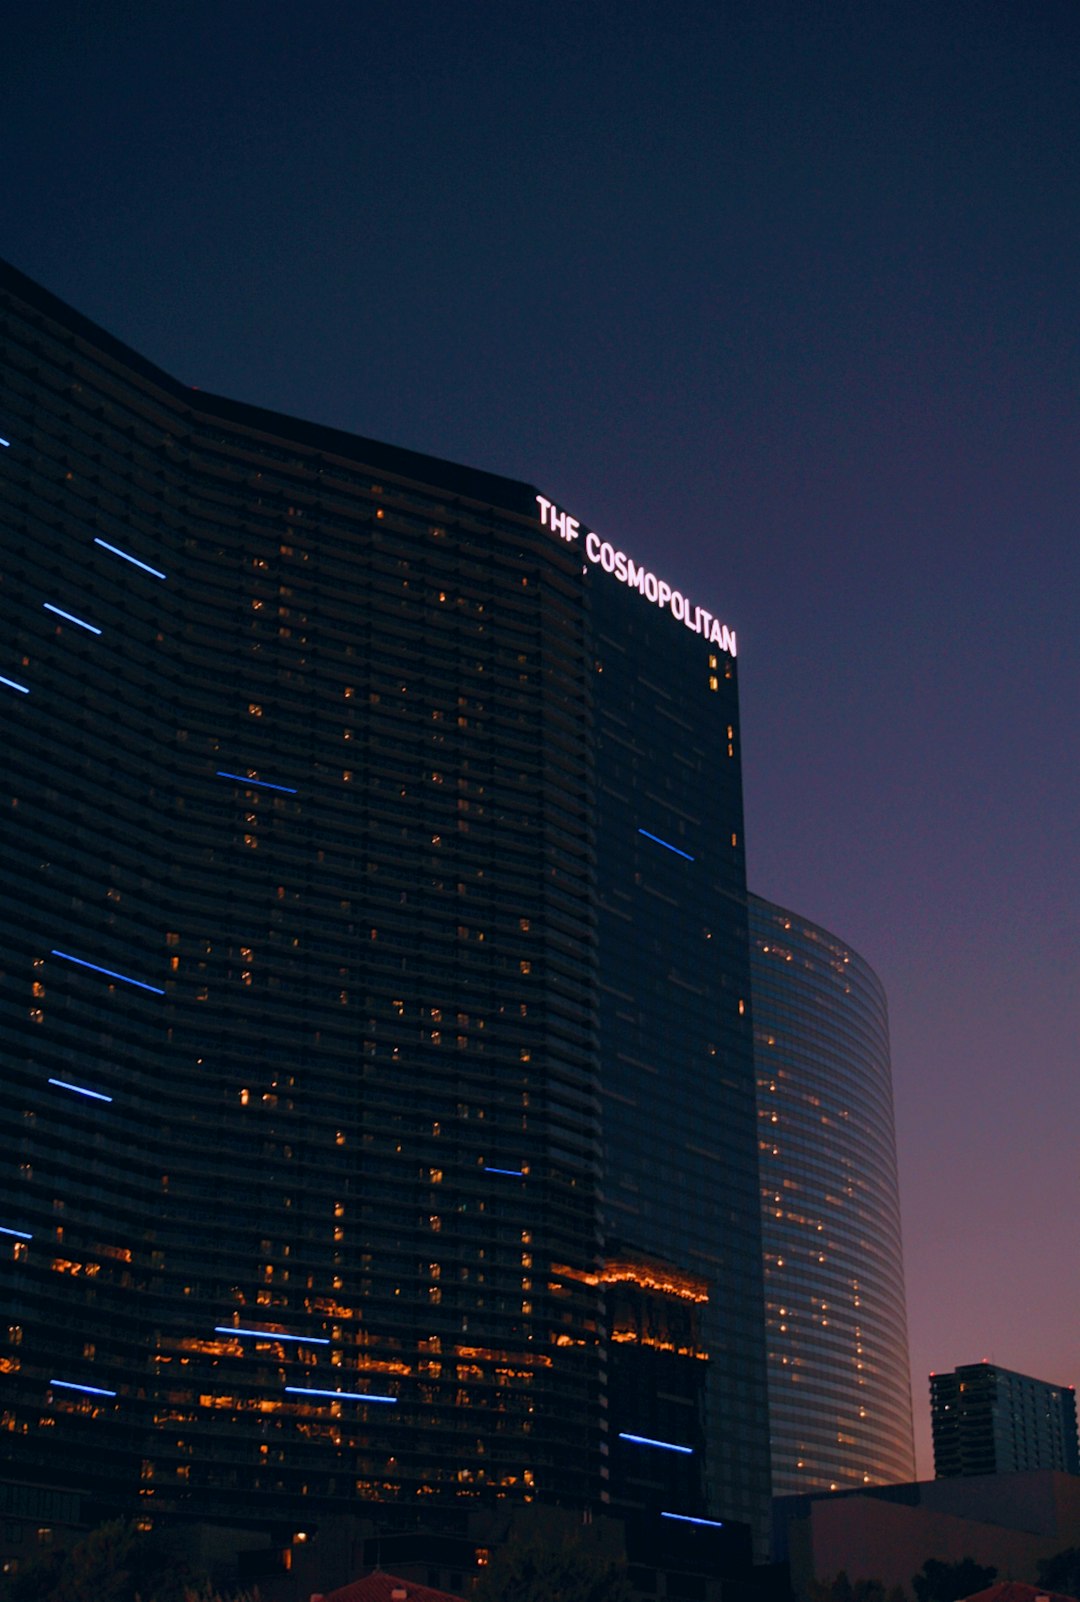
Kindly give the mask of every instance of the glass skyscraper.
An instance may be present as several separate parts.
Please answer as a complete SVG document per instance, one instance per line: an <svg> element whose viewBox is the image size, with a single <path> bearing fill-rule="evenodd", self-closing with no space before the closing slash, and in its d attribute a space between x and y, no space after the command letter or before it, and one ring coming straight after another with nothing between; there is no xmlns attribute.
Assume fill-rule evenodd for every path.
<svg viewBox="0 0 1080 1602"><path fill-rule="evenodd" d="M765 1531L770 1490L735 648L728 628L525 485L195 392L162 373L10 269L0 272L2 584L8 626L0 659L5 758L0 1031L4 1046L0 1215L5 1306L0 1434L8 1480L97 1490L111 1506L245 1521L380 1506L413 1518L498 1498L615 1508L699 1530L724 1520Z"/></svg>
<svg viewBox="0 0 1080 1602"><path fill-rule="evenodd" d="M840 938L797 914L751 895L750 922L768 1356L773 1495L911 1481L915 1472L887 1011L883 987L865 961Z"/></svg>
<svg viewBox="0 0 1080 1602"><path fill-rule="evenodd" d="M604 1142L603 1214L606 1240L672 1262L695 1278L668 1278L668 1305L694 1308L697 1333L693 1363L704 1364L703 1418L694 1426L688 1376L675 1383L657 1368L637 1394L681 1395L683 1404L654 1425L661 1437L682 1445L700 1438L710 1502L748 1517L769 1499L766 1384L761 1333L761 1242L759 1221L746 1199L757 1190L754 1069L751 1027L736 663L718 647L707 648L658 609L642 605L602 572L591 577L597 719L597 854L600 891L600 1033ZM647 1456L653 1475L687 1470L676 1455L616 1439L611 1447L617 1471L640 1476ZM614 1384L632 1354L615 1342L611 1358ZM662 1277L653 1266L645 1278L654 1295Z"/></svg>

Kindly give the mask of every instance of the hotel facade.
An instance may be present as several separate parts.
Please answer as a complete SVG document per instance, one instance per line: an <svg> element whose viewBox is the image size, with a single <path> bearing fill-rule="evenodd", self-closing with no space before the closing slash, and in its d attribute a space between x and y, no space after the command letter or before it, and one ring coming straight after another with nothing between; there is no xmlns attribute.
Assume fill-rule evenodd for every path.
<svg viewBox="0 0 1080 1602"><path fill-rule="evenodd" d="M755 1059L741 789L736 636L714 598L684 595L531 486L186 389L17 273L0 269L2 586L8 624L0 665L5 754L0 1033L4 1047L0 1189L4 1477L12 1485L94 1490L108 1507L245 1523L379 1508L404 1521L502 1500L617 1511L656 1531L742 1529L767 1551L770 1473Z"/></svg>

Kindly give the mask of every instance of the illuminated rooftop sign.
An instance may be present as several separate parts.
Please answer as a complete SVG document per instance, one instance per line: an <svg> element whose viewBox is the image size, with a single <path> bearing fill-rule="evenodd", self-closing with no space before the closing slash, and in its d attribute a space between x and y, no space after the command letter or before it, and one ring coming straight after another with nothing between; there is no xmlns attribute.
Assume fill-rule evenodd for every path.
<svg viewBox="0 0 1080 1602"><path fill-rule="evenodd" d="M591 529L583 533L579 522L546 498L537 495L541 525L552 530L569 543L581 539L587 560L629 587L636 589L647 601L671 612L674 618L691 631L734 657L737 653L736 633L707 611L628 556Z"/></svg>

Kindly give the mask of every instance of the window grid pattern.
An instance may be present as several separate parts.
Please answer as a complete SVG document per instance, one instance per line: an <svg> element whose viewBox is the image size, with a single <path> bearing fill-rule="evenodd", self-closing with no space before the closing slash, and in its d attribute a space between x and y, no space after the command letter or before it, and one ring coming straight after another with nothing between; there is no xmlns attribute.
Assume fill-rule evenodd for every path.
<svg viewBox="0 0 1080 1602"><path fill-rule="evenodd" d="M0 1442L28 1473L57 1476L79 1462L129 1504L242 1518L357 1501L591 1500L600 1481L601 1292L588 1278L599 1257L599 1145L591 683L583 593L573 556L542 535L524 488L186 391L47 300L26 297L12 274L2 319L4 672L27 688L5 700L5 853L0 1028L12 1067L1 1092L0 1243L10 1320L0 1330L5 1387Z"/></svg>
<svg viewBox="0 0 1080 1602"><path fill-rule="evenodd" d="M911 1481L915 1471L887 1010L883 987L867 964L838 937L792 912L751 896L750 921L773 1484L773 1495Z"/></svg>

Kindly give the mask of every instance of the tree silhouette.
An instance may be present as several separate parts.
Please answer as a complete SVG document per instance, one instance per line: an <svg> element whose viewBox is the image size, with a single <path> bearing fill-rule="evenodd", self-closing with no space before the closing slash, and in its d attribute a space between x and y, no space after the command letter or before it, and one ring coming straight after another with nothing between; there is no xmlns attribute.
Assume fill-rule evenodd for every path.
<svg viewBox="0 0 1080 1602"><path fill-rule="evenodd" d="M912 1577L912 1586L917 1602L958 1602L990 1586L997 1577L997 1567L979 1565L969 1555L958 1562L949 1563L930 1558L925 1561L921 1570Z"/></svg>
<svg viewBox="0 0 1080 1602"><path fill-rule="evenodd" d="M482 1574L473 1595L473 1602L636 1602L624 1566L597 1556L577 1543L561 1545L547 1544L536 1538L509 1541L494 1557Z"/></svg>
<svg viewBox="0 0 1080 1602"><path fill-rule="evenodd" d="M1038 1562L1038 1584L1047 1590L1080 1599L1080 1547L1073 1546Z"/></svg>
<svg viewBox="0 0 1080 1602"><path fill-rule="evenodd" d="M74 1543L68 1551L46 1553L0 1583L0 1602L227 1602L212 1589L206 1576L192 1568L169 1533L143 1532L133 1523L119 1520L101 1525ZM230 1602L246 1602L240 1596Z"/></svg>

